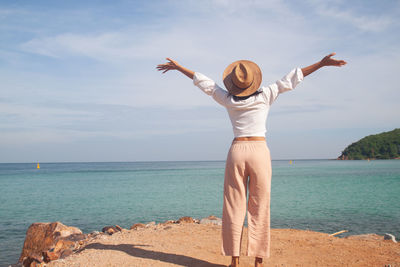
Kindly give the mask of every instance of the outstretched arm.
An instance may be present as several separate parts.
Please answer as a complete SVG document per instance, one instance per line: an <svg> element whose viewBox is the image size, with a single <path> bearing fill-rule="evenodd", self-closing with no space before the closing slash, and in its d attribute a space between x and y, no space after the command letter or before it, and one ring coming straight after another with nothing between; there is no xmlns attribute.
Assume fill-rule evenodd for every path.
<svg viewBox="0 0 400 267"><path fill-rule="evenodd" d="M194 73L194 71L188 69L178 64L179 63L169 58L166 58L169 62L162 64L157 65L157 70L161 71L164 73L165 73L170 70L177 70L184 74L191 79L193 79Z"/></svg>
<svg viewBox="0 0 400 267"><path fill-rule="evenodd" d="M336 53L331 53L323 58L322 60L312 65L305 67L301 69L304 77L307 76L322 67L329 66L333 66L340 67L348 63L343 60L339 60L332 58Z"/></svg>

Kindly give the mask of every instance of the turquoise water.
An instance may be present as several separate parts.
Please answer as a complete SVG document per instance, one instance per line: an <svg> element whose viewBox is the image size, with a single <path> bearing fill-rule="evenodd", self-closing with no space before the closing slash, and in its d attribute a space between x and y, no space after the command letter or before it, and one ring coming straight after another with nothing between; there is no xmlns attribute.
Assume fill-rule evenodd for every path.
<svg viewBox="0 0 400 267"><path fill-rule="evenodd" d="M78 227L87 233L111 224L129 228L133 223L154 221L159 222L184 216L202 218L212 214L221 217L224 161L214 162L145 162L123 163L42 163L40 171L36 169L36 164L0 164L0 267L16 262L21 251L26 231L30 224L34 222L60 221L67 225ZM400 236L400 160L370 161L300 160L291 164L287 161L272 161L273 170L271 204L271 224L273 228L288 228L307 229L329 233L345 229L351 234L374 233L380 234L389 233Z"/></svg>

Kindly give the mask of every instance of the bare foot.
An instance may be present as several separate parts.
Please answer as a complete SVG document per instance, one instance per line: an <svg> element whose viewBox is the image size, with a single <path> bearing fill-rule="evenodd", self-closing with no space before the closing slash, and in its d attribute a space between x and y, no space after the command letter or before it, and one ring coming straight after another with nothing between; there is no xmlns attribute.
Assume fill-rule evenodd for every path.
<svg viewBox="0 0 400 267"><path fill-rule="evenodd" d="M239 267L239 257L232 257L232 261L230 266L233 267Z"/></svg>
<svg viewBox="0 0 400 267"><path fill-rule="evenodd" d="M255 267L262 267L263 265L263 259L261 258L256 257L255 260Z"/></svg>

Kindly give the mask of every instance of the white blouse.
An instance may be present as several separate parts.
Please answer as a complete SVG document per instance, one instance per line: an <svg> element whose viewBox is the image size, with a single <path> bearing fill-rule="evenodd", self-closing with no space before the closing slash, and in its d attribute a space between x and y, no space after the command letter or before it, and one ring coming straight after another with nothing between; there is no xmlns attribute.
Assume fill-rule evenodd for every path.
<svg viewBox="0 0 400 267"><path fill-rule="evenodd" d="M235 137L254 136L265 136L266 130L266 122L268 113L271 105L281 93L294 89L303 79L303 74L300 68L296 68L281 79L272 84L267 87L263 86L259 89L260 93L243 100L236 101L228 92L220 87L212 80L200 73L195 72L193 79L194 84L207 94L212 96L216 101L227 109L232 124L234 135Z"/></svg>

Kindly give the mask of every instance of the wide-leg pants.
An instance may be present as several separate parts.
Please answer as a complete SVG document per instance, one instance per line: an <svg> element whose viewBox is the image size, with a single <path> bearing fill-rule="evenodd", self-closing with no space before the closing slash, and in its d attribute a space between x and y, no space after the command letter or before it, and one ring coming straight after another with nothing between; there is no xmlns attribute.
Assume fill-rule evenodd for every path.
<svg viewBox="0 0 400 267"><path fill-rule="evenodd" d="M228 256L240 256L241 239L243 226L246 213L246 203L248 206L247 214L248 216L248 233L247 256L266 258L270 257L270 203L271 181L271 162L269 150L265 141L233 141L227 157L225 173L224 188L223 216L222 221L222 254ZM247 202L247 191L249 194L248 205Z"/></svg>

